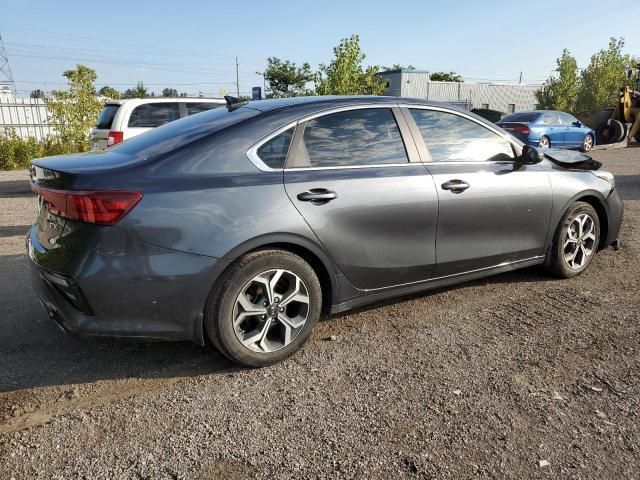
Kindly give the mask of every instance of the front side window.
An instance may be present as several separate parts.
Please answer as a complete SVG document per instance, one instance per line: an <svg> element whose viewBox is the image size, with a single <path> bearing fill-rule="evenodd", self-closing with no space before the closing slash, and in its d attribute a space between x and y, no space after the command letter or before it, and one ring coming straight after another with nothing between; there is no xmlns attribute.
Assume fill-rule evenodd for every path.
<svg viewBox="0 0 640 480"><path fill-rule="evenodd" d="M141 105L135 108L131 114L128 124L129 127L157 127L176 120L180 118L179 106L178 103L162 102L164 103L149 103Z"/></svg>
<svg viewBox="0 0 640 480"><path fill-rule="evenodd" d="M278 135L266 142L258 148L257 153L258 157L270 168L275 169L284 168L285 162L293 135L293 127Z"/></svg>
<svg viewBox="0 0 640 480"><path fill-rule="evenodd" d="M562 124L566 126L572 126L576 121L577 123L577 119L570 115L566 113L562 112L561 111L558 115Z"/></svg>
<svg viewBox="0 0 640 480"><path fill-rule="evenodd" d="M433 110L415 109L409 109L412 115L434 162L465 162L506 161L513 160L515 156L510 143L500 136L481 125L464 117L451 113Z"/></svg>
<svg viewBox="0 0 640 480"><path fill-rule="evenodd" d="M354 166L407 163L408 159L401 135L391 109L385 108L373 108L371 109L357 109L325 115L306 122L303 138L303 142L309 162L312 167L346 166Z"/></svg>

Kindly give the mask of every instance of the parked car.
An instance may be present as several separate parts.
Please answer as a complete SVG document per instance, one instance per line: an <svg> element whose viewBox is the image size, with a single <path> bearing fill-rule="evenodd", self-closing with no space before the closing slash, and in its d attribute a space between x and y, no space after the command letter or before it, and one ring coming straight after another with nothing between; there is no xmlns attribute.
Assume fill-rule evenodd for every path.
<svg viewBox="0 0 640 480"><path fill-rule="evenodd" d="M105 104L91 133L91 151L100 151L154 128L181 118L225 105L225 100L221 99L197 98L170 98L154 98L111 100Z"/></svg>
<svg viewBox="0 0 640 480"><path fill-rule="evenodd" d="M616 242L624 208L611 173L595 170L600 164L578 152L548 150L545 156L487 121L452 107L390 97L301 97L287 99L259 101L216 109L162 126L100 153L59 156L32 161L31 184L39 199L40 211L27 239L33 284L49 315L66 330L83 334L190 340L203 345L206 337L227 356L242 365L263 366L284 359L304 345L322 312L335 313L386 299L543 263L549 272L566 278L580 274L588 267L596 252Z"/></svg>
<svg viewBox="0 0 640 480"><path fill-rule="evenodd" d="M578 121L575 117L563 112L544 110L526 112L518 112L503 117L497 124L526 144L543 148L562 148L579 149L584 152L589 152L596 142L596 135L594 130Z"/></svg>

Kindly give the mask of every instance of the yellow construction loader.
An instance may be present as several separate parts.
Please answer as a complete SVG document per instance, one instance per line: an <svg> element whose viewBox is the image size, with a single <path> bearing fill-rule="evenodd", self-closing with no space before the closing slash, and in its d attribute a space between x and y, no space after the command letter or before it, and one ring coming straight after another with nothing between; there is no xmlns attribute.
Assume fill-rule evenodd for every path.
<svg viewBox="0 0 640 480"><path fill-rule="evenodd" d="M621 87L619 92L618 101L614 107L602 110L591 116L590 123L596 132L597 137L596 141L598 145L619 146L625 146L630 142L634 141L640 143L640 63L637 67L638 71L635 83L635 89L627 86ZM629 78L633 76L633 71L629 69Z"/></svg>

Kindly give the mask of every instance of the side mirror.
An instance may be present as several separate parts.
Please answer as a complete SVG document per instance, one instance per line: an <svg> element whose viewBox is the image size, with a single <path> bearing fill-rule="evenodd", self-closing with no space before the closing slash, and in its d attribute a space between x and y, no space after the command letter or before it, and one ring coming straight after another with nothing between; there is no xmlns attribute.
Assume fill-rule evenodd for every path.
<svg viewBox="0 0 640 480"><path fill-rule="evenodd" d="M575 127L581 127L582 125L580 121L576 121L571 124Z"/></svg>
<svg viewBox="0 0 640 480"><path fill-rule="evenodd" d="M519 159L521 163L527 165L531 165L539 163L544 159L544 154L540 152L534 147L527 145L523 146L522 153Z"/></svg>

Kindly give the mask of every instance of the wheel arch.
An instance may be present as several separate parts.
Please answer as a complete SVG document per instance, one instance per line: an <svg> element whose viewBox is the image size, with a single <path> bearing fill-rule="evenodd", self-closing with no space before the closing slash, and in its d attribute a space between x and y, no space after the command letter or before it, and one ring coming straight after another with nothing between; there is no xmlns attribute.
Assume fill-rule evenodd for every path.
<svg viewBox="0 0 640 480"><path fill-rule="evenodd" d="M598 216L600 227L600 236L598 250L606 248L606 243L608 235L609 225L609 213L605 205L604 199L602 197L597 191L588 191L586 192L581 192L572 198L567 202L562 210L560 219L571 206L571 205L577 202L584 202L593 207Z"/></svg>
<svg viewBox="0 0 640 480"><path fill-rule="evenodd" d="M335 297L339 290L338 277L342 275L339 270L324 249L308 239L294 234L280 233L282 234L269 234L255 238L236 247L223 257L230 262L229 267L242 256L256 251L270 249L279 249L288 251L301 257L311 266L318 277L322 291L322 313L328 313L333 305Z"/></svg>

